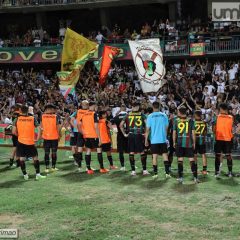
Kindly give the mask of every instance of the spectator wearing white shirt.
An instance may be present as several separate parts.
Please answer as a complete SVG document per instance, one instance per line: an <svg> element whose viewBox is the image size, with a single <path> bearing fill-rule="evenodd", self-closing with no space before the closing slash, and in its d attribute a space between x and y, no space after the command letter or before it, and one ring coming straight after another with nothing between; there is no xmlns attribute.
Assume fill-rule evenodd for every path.
<svg viewBox="0 0 240 240"><path fill-rule="evenodd" d="M207 81L206 86L208 90L207 91L209 92L207 92L209 96L216 88L212 85L211 85L209 81Z"/></svg>
<svg viewBox="0 0 240 240"><path fill-rule="evenodd" d="M66 27L65 29L62 25L59 30L59 37L62 44L63 44L64 36L65 38L66 29Z"/></svg>
<svg viewBox="0 0 240 240"><path fill-rule="evenodd" d="M103 35L102 35L100 31L99 31L96 37L96 42L97 40L98 44L102 44L104 39L105 39Z"/></svg>

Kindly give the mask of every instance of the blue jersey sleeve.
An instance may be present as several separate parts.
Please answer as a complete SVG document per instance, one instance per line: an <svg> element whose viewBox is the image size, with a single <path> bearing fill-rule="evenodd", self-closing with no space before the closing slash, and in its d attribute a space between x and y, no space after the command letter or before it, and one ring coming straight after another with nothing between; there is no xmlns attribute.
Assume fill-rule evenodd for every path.
<svg viewBox="0 0 240 240"><path fill-rule="evenodd" d="M75 112L69 117L71 118L75 118L77 114L77 112Z"/></svg>
<svg viewBox="0 0 240 240"><path fill-rule="evenodd" d="M147 118L147 125L146 123L148 129L149 128L151 127L151 117L150 114Z"/></svg>

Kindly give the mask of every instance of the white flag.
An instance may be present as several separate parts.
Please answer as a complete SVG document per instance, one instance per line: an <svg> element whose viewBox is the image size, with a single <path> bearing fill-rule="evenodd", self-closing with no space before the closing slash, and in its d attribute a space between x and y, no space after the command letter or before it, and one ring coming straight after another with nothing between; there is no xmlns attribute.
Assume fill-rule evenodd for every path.
<svg viewBox="0 0 240 240"><path fill-rule="evenodd" d="M163 57L160 45L160 39L145 39L147 40L132 41L128 41L132 55L141 85L142 89L144 93L151 92L156 92L165 84L165 80L163 80L165 73L165 68L163 64Z"/></svg>

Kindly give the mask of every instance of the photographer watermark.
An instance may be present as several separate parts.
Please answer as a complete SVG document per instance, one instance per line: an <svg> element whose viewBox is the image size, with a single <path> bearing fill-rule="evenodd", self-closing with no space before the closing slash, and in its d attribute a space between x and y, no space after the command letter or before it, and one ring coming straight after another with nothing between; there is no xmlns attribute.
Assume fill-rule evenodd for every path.
<svg viewBox="0 0 240 240"><path fill-rule="evenodd" d="M0 239L17 239L18 237L18 230L16 229L0 229Z"/></svg>
<svg viewBox="0 0 240 240"><path fill-rule="evenodd" d="M213 2L212 5L212 21L240 21L240 2Z"/></svg>

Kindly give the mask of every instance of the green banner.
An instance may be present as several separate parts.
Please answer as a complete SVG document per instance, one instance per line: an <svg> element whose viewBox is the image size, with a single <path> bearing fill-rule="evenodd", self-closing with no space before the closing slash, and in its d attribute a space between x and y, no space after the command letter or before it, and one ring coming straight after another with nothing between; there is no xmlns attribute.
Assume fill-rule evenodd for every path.
<svg viewBox="0 0 240 240"><path fill-rule="evenodd" d="M190 45L190 56L201 56L205 55L205 44L203 43L193 43L191 44Z"/></svg>

